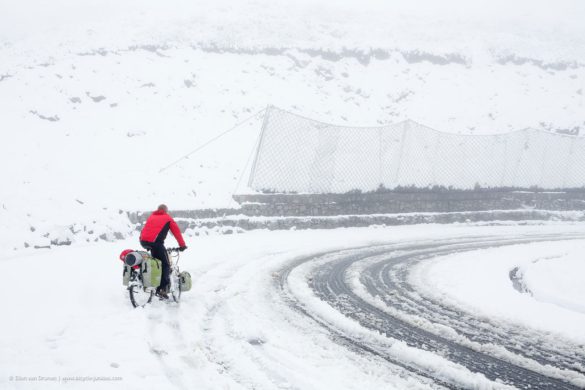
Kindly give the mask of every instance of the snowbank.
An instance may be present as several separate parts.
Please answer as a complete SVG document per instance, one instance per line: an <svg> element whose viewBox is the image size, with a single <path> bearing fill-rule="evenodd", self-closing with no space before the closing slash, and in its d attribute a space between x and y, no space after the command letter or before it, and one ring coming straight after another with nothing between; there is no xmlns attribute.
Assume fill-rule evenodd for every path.
<svg viewBox="0 0 585 390"><path fill-rule="evenodd" d="M477 315L497 321L503 320L538 329L559 337L571 339L578 343L585 343L583 328L585 324L585 313L582 309L583 293L583 275L585 275L585 263L582 254L585 249L585 244L581 239L572 241L550 242L526 245L518 245L480 250L442 257L420 263L412 277L420 291L441 301L460 307ZM521 292L514 288L511 272L517 268L520 270L529 292Z"/></svg>
<svg viewBox="0 0 585 390"><path fill-rule="evenodd" d="M584 246L579 246L567 252L562 252L555 255L545 256L539 256L530 262L522 264L519 268L524 284L531 295L538 301L551 304L585 314L585 283L582 282L585 278L585 256L583 252Z"/></svg>

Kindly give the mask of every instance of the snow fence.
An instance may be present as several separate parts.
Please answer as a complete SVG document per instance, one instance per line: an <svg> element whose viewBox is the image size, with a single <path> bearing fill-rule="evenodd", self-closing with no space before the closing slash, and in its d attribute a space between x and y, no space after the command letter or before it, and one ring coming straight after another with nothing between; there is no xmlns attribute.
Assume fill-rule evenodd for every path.
<svg viewBox="0 0 585 390"><path fill-rule="evenodd" d="M382 127L349 127L337 126L302 117L270 106L266 113L257 151L250 175L249 186L253 189L264 192L341 193L357 190L372 191L382 186L388 189L399 187L413 187L424 188L439 186L457 189L488 188L533 188L552 189L585 187L585 138L530 129L495 135L463 135L440 132L410 120Z"/></svg>

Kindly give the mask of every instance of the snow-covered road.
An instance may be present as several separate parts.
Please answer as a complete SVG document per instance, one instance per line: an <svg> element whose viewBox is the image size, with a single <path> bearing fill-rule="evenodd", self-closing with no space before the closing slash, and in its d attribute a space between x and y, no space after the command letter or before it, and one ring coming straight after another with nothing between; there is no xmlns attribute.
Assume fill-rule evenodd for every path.
<svg viewBox="0 0 585 390"><path fill-rule="evenodd" d="M442 255L506 245L559 240L557 235L536 235L529 237L504 238L488 236L440 241L428 240L396 245L388 245L337 252L307 259L311 272L303 271L304 278L309 280L309 285L318 297L330 304L346 316L359 322L363 327L375 330L393 340L400 340L411 346L436 353L473 371L482 373L492 380L501 380L520 388L574 388L561 381L567 381L577 386L584 386L585 367L581 364L585 356L584 351L569 343L564 345L555 339L553 344L544 334L471 316L456 307L450 307L419 293L416 286L408 284L410 268L419 262ZM475 382L461 381L449 372L437 372L436 367L428 367L422 360L409 362L389 350L385 344L381 348L378 340L366 341L340 331L340 337L359 349L384 357L396 364L403 365L426 376L440 380L451 386L466 388L476 386ZM301 264L295 264L283 272L282 283L284 289L290 289L286 284L292 270ZM335 332L336 323L326 325ZM319 316L307 310L307 314L314 318ZM300 300L296 305L305 310Z"/></svg>
<svg viewBox="0 0 585 390"><path fill-rule="evenodd" d="M0 386L11 388L57 388L69 382L70 387L147 388L166 386L181 389L293 388L298 389L431 388L585 388L585 316L579 305L585 261L577 260L585 248L585 230L582 224L550 224L516 225L436 225L302 231L253 232L237 235L193 238L181 260L181 268L193 274L194 290L184 294L180 305L156 302L144 309L132 309L121 283L121 266L116 256L124 247L136 247L135 241L97 244L30 252L24 256L0 260L8 276L2 285L3 318L0 335ZM509 271L520 269L530 292L516 291ZM562 283L542 282L542 271ZM549 259L544 270L542 258Z"/></svg>

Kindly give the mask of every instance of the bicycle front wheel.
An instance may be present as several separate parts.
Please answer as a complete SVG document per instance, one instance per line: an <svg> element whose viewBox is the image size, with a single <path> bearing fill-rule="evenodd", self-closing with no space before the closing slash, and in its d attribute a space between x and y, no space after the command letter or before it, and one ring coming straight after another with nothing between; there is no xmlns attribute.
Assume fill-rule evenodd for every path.
<svg viewBox="0 0 585 390"><path fill-rule="evenodd" d="M174 302L178 303L180 300L181 292L181 288L180 279L177 275L177 272L173 272L171 279L170 292Z"/></svg>

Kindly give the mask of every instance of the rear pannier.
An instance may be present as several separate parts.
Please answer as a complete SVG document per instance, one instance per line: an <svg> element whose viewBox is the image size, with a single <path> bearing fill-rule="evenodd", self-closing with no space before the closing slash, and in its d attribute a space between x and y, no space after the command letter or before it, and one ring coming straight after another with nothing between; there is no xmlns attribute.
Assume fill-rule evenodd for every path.
<svg viewBox="0 0 585 390"><path fill-rule="evenodd" d="M147 253L145 254L149 257L143 257L143 261L141 263L141 270L143 286L146 287L156 287L160 286L162 273L162 266L161 261L157 259L152 257Z"/></svg>

